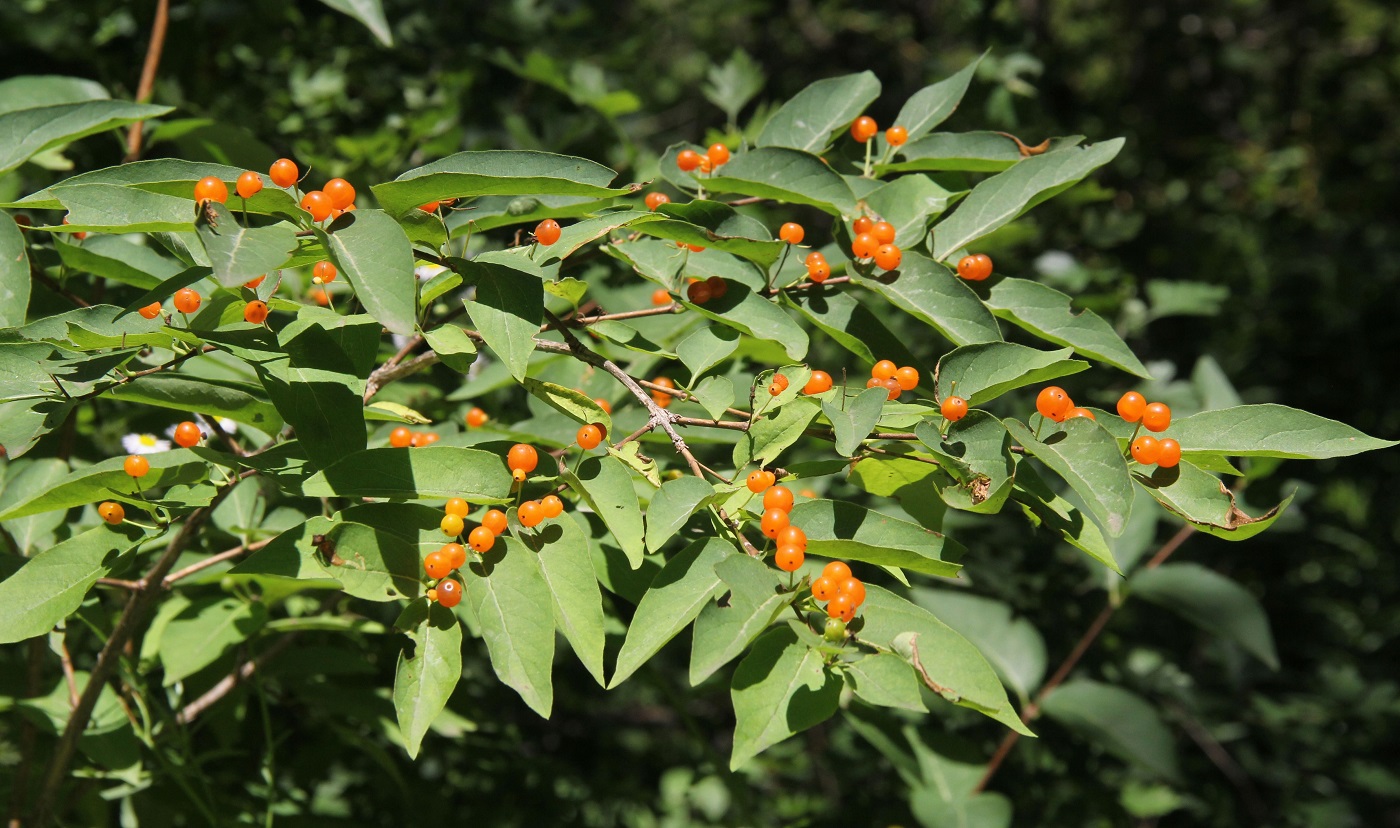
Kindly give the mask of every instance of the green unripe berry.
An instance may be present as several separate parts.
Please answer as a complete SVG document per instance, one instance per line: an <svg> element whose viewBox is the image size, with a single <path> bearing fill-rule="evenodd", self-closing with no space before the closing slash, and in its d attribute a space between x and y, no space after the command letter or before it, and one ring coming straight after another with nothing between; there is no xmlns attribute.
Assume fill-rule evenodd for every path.
<svg viewBox="0 0 1400 828"><path fill-rule="evenodd" d="M833 643L839 643L844 642L847 634L847 626L845 621L839 618L828 618L825 624L824 637L826 641Z"/></svg>

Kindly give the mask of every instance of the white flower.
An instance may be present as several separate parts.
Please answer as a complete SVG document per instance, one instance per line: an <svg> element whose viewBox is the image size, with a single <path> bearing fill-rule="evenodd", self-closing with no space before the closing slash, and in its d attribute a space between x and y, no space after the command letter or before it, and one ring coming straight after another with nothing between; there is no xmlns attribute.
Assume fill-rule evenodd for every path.
<svg viewBox="0 0 1400 828"><path fill-rule="evenodd" d="M222 417L214 417L215 422L222 431L228 434L232 434L236 433L238 426L237 422L231 419Z"/></svg>
<svg viewBox="0 0 1400 828"><path fill-rule="evenodd" d="M420 266L415 268L415 275L420 280L427 280L445 271L447 268L437 265L430 264Z"/></svg>
<svg viewBox="0 0 1400 828"><path fill-rule="evenodd" d="M123 436L122 441L123 448L129 454L149 454L170 450L171 444L168 440L159 439L155 434L146 433L141 434L131 433Z"/></svg>

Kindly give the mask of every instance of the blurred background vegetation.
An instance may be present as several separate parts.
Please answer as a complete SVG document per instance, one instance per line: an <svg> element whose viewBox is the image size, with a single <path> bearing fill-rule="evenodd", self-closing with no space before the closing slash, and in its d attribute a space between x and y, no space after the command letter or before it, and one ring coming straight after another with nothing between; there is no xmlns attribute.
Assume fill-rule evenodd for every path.
<svg viewBox="0 0 1400 828"><path fill-rule="evenodd" d="M991 49L965 102L944 129L1004 129L1033 144L1050 135L1127 136L1127 149L1095 179L998 234L989 250L1003 273L1040 274L1114 322L1159 376L1148 397L1185 397L1199 356L1213 357L1247 402L1274 401L1310 410L1389 439L1399 434L1400 226L1393 217L1400 156L1400 19L1391 0L886 0L743 0L708 6L664 0L509 0L493 3L384 0L392 48L356 21L311 0L176 0L154 99L196 121L158 126L147 154L216 159L263 169L279 153L364 187L459 149L538 148L597 158L630 182L655 178L658 152L676 140L719 140L817 78L870 68L885 85L872 114L884 127L909 94ZM1127 603L1077 673L1130 688L1152 700L1173 726L1182 776L1164 780L1043 719L1040 740L1022 740L991 787L1013 800L1019 825L1400 826L1400 777L1397 772L1400 503L1400 451L1334 461L1253 465L1243 498L1255 512L1298 490L1294 510L1276 529L1240 546L1196 536L1176 555L1239 579L1266 607L1283 665L1276 673L1149 604ZM684 687L684 644L611 694L561 660L555 719L541 722L475 658L454 704L459 739L431 738L416 765L386 738L387 698L347 690L384 684L400 642L311 651L268 673L277 743L277 812L286 825L386 825L458 816L483 825L953 825L897 774L897 764L839 719L775 749L739 777L724 771L731 714L724 681ZM0 76L53 73L93 78L119 97L134 96L155 0L8 0L0 4ZM1103 604L1099 576L1016 519L971 536L968 575L976 592L1009 601L1045 637L1050 665L1058 664ZM156 775L170 808L127 809L145 825L203 824L193 801L260 811L267 792L255 704L192 735L196 765ZM68 173L120 162L119 141L97 137L0 180L0 195L31 191ZM1001 735L998 725L943 705L920 738L985 762ZM757 96L737 114L708 101L749 85ZM10 731L0 729L0 768L16 762ZM107 824L113 808L90 796L90 824Z"/></svg>

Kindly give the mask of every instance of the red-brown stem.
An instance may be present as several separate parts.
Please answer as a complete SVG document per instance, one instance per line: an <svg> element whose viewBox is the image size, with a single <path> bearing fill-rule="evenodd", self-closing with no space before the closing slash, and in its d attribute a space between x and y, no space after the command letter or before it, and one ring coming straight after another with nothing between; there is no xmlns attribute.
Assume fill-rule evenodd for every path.
<svg viewBox="0 0 1400 828"><path fill-rule="evenodd" d="M252 676L255 671L286 649L297 637L297 633L288 633L280 638L257 656L241 664L207 691L180 710L176 717L177 724L188 725L206 710L233 690L240 684Z"/></svg>
<svg viewBox="0 0 1400 828"><path fill-rule="evenodd" d="M136 102L145 103L151 99L155 80L161 59L169 20L169 0L158 0L151 36L137 91ZM141 156L143 121L137 121L130 126L127 138L127 153L124 161L129 162L137 160Z"/></svg>

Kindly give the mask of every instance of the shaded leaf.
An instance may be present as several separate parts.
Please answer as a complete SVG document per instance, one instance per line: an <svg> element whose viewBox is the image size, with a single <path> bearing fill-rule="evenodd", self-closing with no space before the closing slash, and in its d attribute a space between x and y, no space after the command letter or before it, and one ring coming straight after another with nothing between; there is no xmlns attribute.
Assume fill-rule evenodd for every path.
<svg viewBox="0 0 1400 828"><path fill-rule="evenodd" d="M1043 441L1037 440L1031 430L1017 420L1008 418L1003 424L1015 440L1059 475L1083 499L1094 516L1112 537L1122 535L1132 503L1132 481L1116 440L1093 421L1074 417L1061 424L1061 430L1046 435Z"/></svg>
<svg viewBox="0 0 1400 828"><path fill-rule="evenodd" d="M1234 494L1215 476L1198 468L1191 462L1184 461L1171 468L1153 467L1149 476L1145 469L1134 474L1134 479L1167 510L1184 518L1198 530L1228 540L1246 540L1269 528L1286 510L1292 501L1292 495L1264 514L1257 517L1250 516L1236 505Z"/></svg>
<svg viewBox="0 0 1400 828"><path fill-rule="evenodd" d="M617 174L603 165L581 158L534 151L501 151L460 152L404 173L393 181L373 186L372 191L384 209L392 215L401 215L422 204L447 198L467 198L477 196L524 196L551 195L605 198L628 192L607 187Z"/></svg>
<svg viewBox="0 0 1400 828"><path fill-rule="evenodd" d="M646 511L646 525L645 542L648 550L655 552L690 520L692 516L716 495L714 487L697 477L685 476L666 481L652 497Z"/></svg>
<svg viewBox="0 0 1400 828"><path fill-rule="evenodd" d="M465 303L472 320L487 344L501 359L517 380L524 380L530 357L534 350L534 338L544 320L544 293L541 281L498 263L463 262L460 266L464 277L475 281L477 287L474 299Z"/></svg>
<svg viewBox="0 0 1400 828"><path fill-rule="evenodd" d="M696 617L723 585L714 567L728 555L737 554L732 545L718 538L712 537L695 541L670 559L653 580L643 595L634 614L608 686L615 687L628 678Z"/></svg>
<svg viewBox="0 0 1400 828"><path fill-rule="evenodd" d="M897 307L935 328L956 345L1001 341L1002 336L994 316L966 283L957 277L947 268L913 251L905 250L899 270L866 276L852 273L853 281L882 295Z"/></svg>
<svg viewBox="0 0 1400 828"><path fill-rule="evenodd" d="M731 697L737 720L729 769L736 770L762 751L794 734L825 721L836 711L842 683L840 677L828 671L819 652L810 648L789 627L779 627L762 636L736 668L731 685Z"/></svg>
<svg viewBox="0 0 1400 828"><path fill-rule="evenodd" d="M475 503L506 503L510 496L511 478L500 455L479 449L435 445L412 449L384 448L370 449L351 454L306 479L302 487L303 494L312 497L367 497L401 499L439 499L461 497Z"/></svg>
<svg viewBox="0 0 1400 828"><path fill-rule="evenodd" d="M847 128L879 95L881 88L878 78L870 71L815 81L791 98L769 118L757 140L759 147L771 146L788 147L820 154L828 147L834 134Z"/></svg>
<svg viewBox="0 0 1400 828"><path fill-rule="evenodd" d="M692 642L689 675L692 686L698 685L739 655L789 606L798 595L796 591L781 592L782 580L778 572L760 560L746 555L731 555L715 565L714 570L728 589L728 596L720 603L708 602L695 620Z"/></svg>
<svg viewBox="0 0 1400 828"><path fill-rule="evenodd" d="M124 126L137 121L155 118L173 111L172 107L151 105L112 100L81 100L76 102L62 103L0 113L0 160L0 174L8 172L43 151L97 133Z"/></svg>
<svg viewBox="0 0 1400 828"><path fill-rule="evenodd" d="M550 716L553 701L552 670L555 642L555 621L552 613L542 611L551 604L551 593L534 554L520 542L503 535L481 561L469 563L469 572L463 572L466 596L486 646L494 670L501 681L516 690L529 707L546 719Z"/></svg>
<svg viewBox="0 0 1400 828"><path fill-rule="evenodd" d="M14 573L0 582L0 644L9 644L46 634L57 624L78 609L88 591L99 578L105 576L118 558L136 545L144 533L130 523L117 526L99 526L40 552L28 560Z"/></svg>
<svg viewBox="0 0 1400 828"><path fill-rule="evenodd" d="M1274 670L1279 670L1278 657L1267 616L1259 601L1239 583L1225 576L1194 563L1167 563L1152 569L1145 569L1135 574L1129 582L1132 594L1171 610L1209 633L1234 641Z"/></svg>
<svg viewBox="0 0 1400 828"><path fill-rule="evenodd" d="M216 279L224 287L236 287L283 266L297 247L296 227L288 223L279 223L257 229L241 226L226 206L217 202L207 202L196 223L196 230L210 262Z"/></svg>
<svg viewBox="0 0 1400 828"><path fill-rule="evenodd" d="M1168 780L1178 781L1180 777L1175 749L1170 732L1153 705L1138 695L1118 687L1084 679L1067 681L1046 698L1040 707L1045 715L1096 743L1118 756Z"/></svg>

